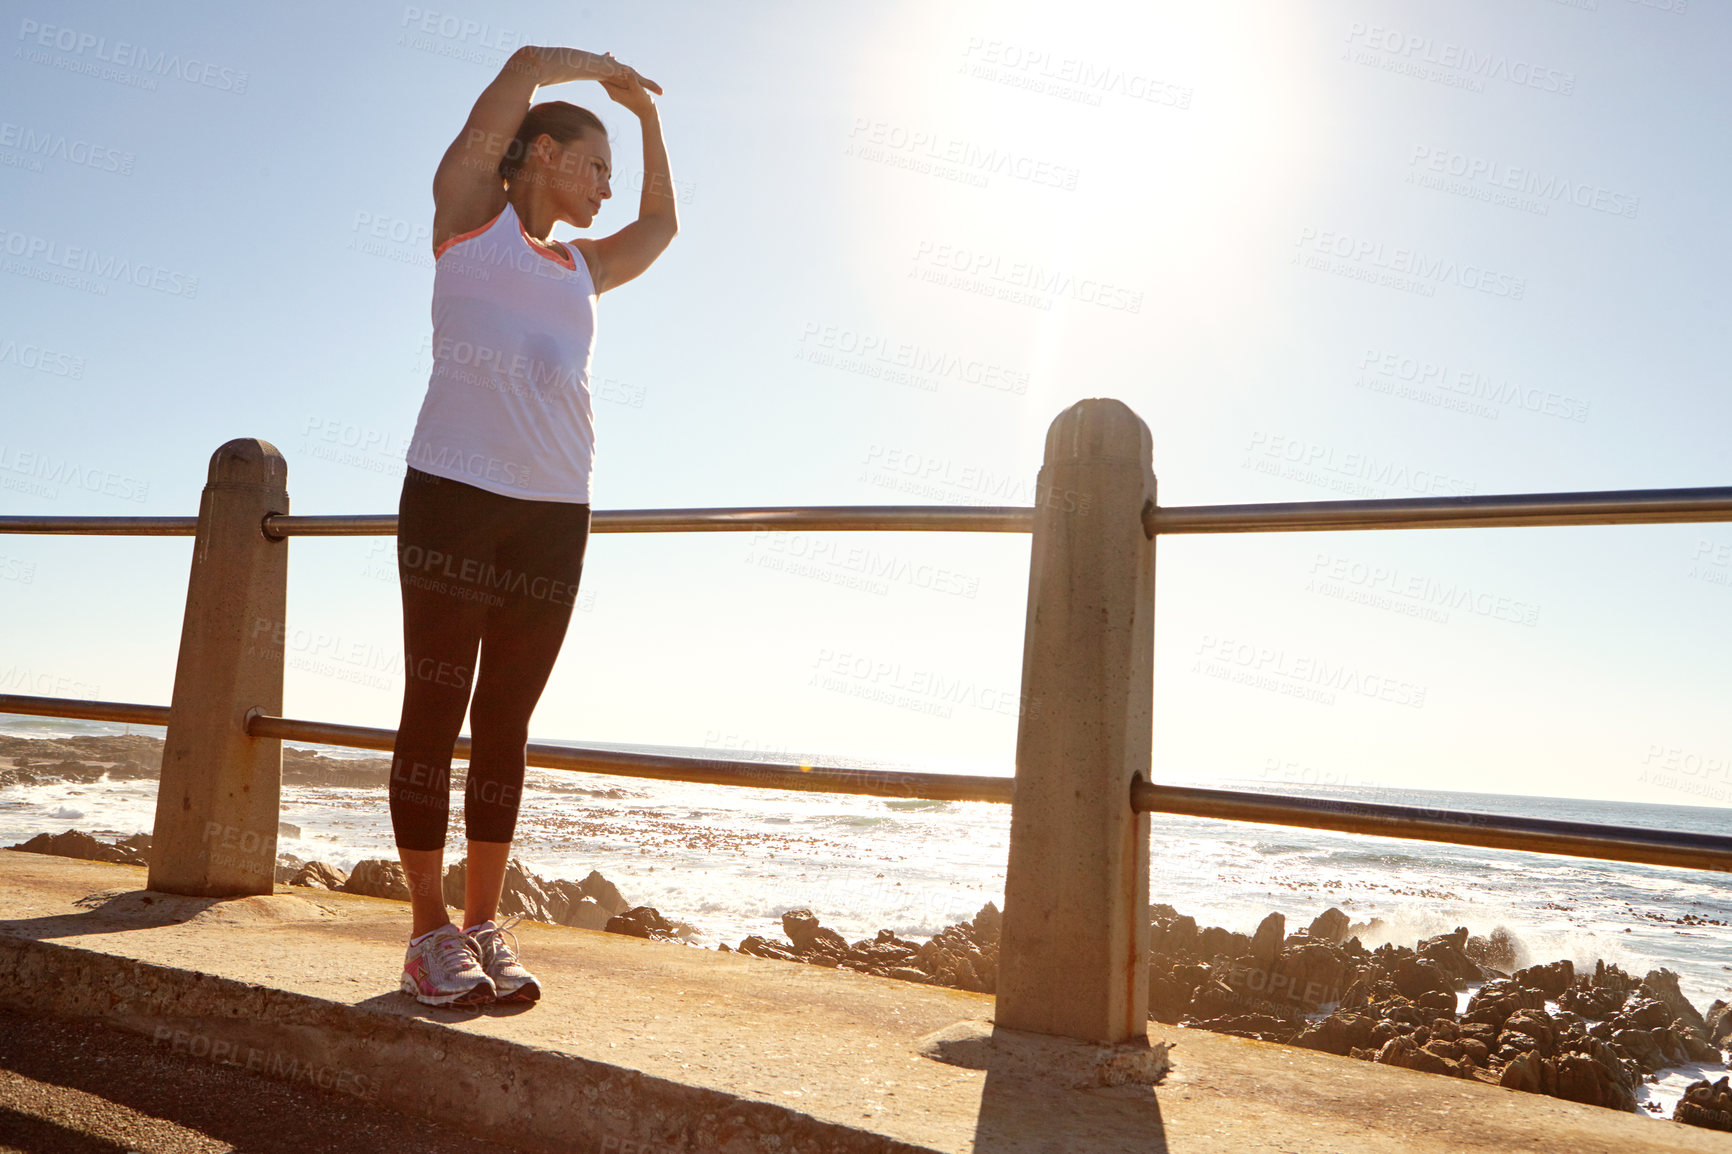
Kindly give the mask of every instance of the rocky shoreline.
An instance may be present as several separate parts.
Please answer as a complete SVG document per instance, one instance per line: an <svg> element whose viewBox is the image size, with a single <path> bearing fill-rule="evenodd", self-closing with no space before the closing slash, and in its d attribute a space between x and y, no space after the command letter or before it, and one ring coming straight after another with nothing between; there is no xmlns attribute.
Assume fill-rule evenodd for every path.
<svg viewBox="0 0 1732 1154"><path fill-rule="evenodd" d="M1701 1013L1679 991L1677 975L1662 968L1638 977L1601 961L1579 971L1570 960L1517 967L1520 945L1500 928L1481 938L1464 927L1405 946L1387 943L1368 950L1361 939L1382 937L1377 919L1359 925L1334 907L1289 934L1284 916L1273 912L1249 935L1198 924L1167 905L1150 907L1150 1016L1153 1020L1293 1045L1637 1113L1637 1090L1662 1071L1693 1062L1720 1063L1732 1052L1732 1005L1718 999ZM885 931L851 943L805 908L781 915L784 940L752 934L731 948L741 953L988 993L996 989L1000 913L990 902L971 921L952 924L923 942ZM500 911L534 920L692 945L699 931L648 906L633 906L597 871L578 881L542 878L511 860ZM141 738L0 739L0 755L16 763L0 770L0 785L46 778L89 781L102 776L156 776L161 740ZM364 859L348 874L324 862L284 859L277 868L278 883L407 900L408 890L398 862ZM388 759L346 762L305 751L285 750L285 783L384 788ZM150 838L142 833L110 844L73 829L8 848L146 865ZM1679 1122L1732 1132L1732 1085L1724 1078L1692 1083L1671 1114ZM445 873L446 903L462 907L463 865Z"/></svg>

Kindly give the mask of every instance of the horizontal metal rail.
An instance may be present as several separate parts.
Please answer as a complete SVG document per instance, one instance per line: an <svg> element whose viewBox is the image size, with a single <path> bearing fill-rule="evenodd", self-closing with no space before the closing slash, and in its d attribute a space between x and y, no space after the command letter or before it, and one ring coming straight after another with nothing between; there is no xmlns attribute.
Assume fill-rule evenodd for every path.
<svg viewBox="0 0 1732 1154"><path fill-rule="evenodd" d="M1268 532L1471 527L1541 526L1732 521L1732 487L1704 488L1591 492L1178 507L1153 506L1144 515L1145 532L1153 534Z"/></svg>
<svg viewBox="0 0 1732 1154"><path fill-rule="evenodd" d="M1732 837L1548 819L1166 785L1136 781L1130 790L1133 808L1144 811L1513 850L1705 870L1732 871Z"/></svg>
<svg viewBox="0 0 1732 1154"><path fill-rule="evenodd" d="M1142 811L1703 870L1732 871L1732 837L1621 826L1137 782L1131 786L1130 805ZM531 743L527 748L529 766L621 776L804 791L922 799L1011 803L1014 792L1013 777L921 773L673 757ZM393 749L395 731L262 715L249 717L248 732L253 736L386 751ZM166 725L169 710L162 706L0 694L0 712ZM469 739L459 738L453 753L459 760L469 756Z"/></svg>
<svg viewBox="0 0 1732 1154"><path fill-rule="evenodd" d="M1032 507L915 505L911 506L756 507L692 509L607 510L591 513L591 533L750 531L772 528L795 528L807 530L882 531L1033 532ZM395 535L397 523L396 515L315 516L277 515L265 519L265 533L276 536L346 536Z"/></svg>
<svg viewBox="0 0 1732 1154"><path fill-rule="evenodd" d="M703 758L688 758L531 743L527 746L527 764L540 768L697 783L919 799L1011 803L1014 779L1003 777L851 769L810 765L795 765ZM253 736L391 751L397 734L393 730L259 715L249 718L248 733ZM454 748L457 759L468 758L470 739L460 738Z"/></svg>
<svg viewBox="0 0 1732 1154"><path fill-rule="evenodd" d="M0 533L23 534L78 535L173 536L195 536L197 528L197 516L42 516L8 515L0 517Z"/></svg>
<svg viewBox="0 0 1732 1154"><path fill-rule="evenodd" d="M170 710L168 706L21 695L0 695L0 713L96 720L167 727Z"/></svg>
<svg viewBox="0 0 1732 1154"><path fill-rule="evenodd" d="M1149 535L1471 527L1551 526L1732 521L1732 487L1201 506L1150 506L1143 515L1144 528ZM816 531L881 531L1032 532L1034 513L1032 506L846 506L615 510L592 513L591 531L623 533L749 531L771 528ZM194 535L196 517L0 516L0 533L143 535ZM270 536L388 536L396 534L397 517L389 514L281 515L266 517L263 530Z"/></svg>

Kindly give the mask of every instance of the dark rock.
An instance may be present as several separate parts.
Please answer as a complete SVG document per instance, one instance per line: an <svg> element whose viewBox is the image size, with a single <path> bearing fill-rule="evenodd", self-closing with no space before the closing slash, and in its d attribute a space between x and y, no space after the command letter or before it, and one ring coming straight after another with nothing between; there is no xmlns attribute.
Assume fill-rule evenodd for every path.
<svg viewBox="0 0 1732 1154"><path fill-rule="evenodd" d="M1193 1027L1244 1037L1273 1042L1288 1043L1300 1032L1301 1024L1291 1019L1264 1014L1253 1013L1227 1016L1194 1022Z"/></svg>
<svg viewBox="0 0 1732 1154"><path fill-rule="evenodd" d="M603 930L613 915L604 907L592 899L585 897L568 906L558 917L559 924L591 930Z"/></svg>
<svg viewBox="0 0 1732 1154"><path fill-rule="evenodd" d="M1487 982L1474 995L1461 1019L1464 1023L1471 1022L1490 1024L1500 1031L1505 1020L1518 1009L1544 1010L1545 997L1539 990L1520 986L1510 979L1494 979Z"/></svg>
<svg viewBox="0 0 1732 1154"><path fill-rule="evenodd" d="M1570 1053L1557 1057L1555 1065L1555 1095L1564 1099L1628 1112L1636 1109L1634 1086L1616 1075L1613 1070L1584 1054Z"/></svg>
<svg viewBox="0 0 1732 1154"><path fill-rule="evenodd" d="M1713 1083L1702 1080L1691 1083L1675 1108L1672 1120L1696 1126L1725 1131L1732 1131L1732 1090L1726 1076Z"/></svg>
<svg viewBox="0 0 1732 1154"><path fill-rule="evenodd" d="M665 941L678 940L677 928L652 907L639 905L622 914L611 917L603 927L605 931L652 940Z"/></svg>
<svg viewBox="0 0 1732 1154"><path fill-rule="evenodd" d="M1283 915L1278 912L1272 912L1260 923L1252 938L1249 951L1259 967L1267 973L1271 971L1285 935L1285 920Z"/></svg>
<svg viewBox="0 0 1732 1154"><path fill-rule="evenodd" d="M579 884L581 896L591 899L611 914L623 913L629 908L629 904L621 895L617 887L598 872L592 870Z"/></svg>
<svg viewBox="0 0 1732 1154"><path fill-rule="evenodd" d="M971 924L976 940L983 944L996 944L1000 936L1002 924L1002 915L994 903L989 901L977 913Z"/></svg>
<svg viewBox="0 0 1732 1154"><path fill-rule="evenodd" d="M1414 999L1425 993L1434 991L1446 995L1452 1008L1454 1003L1454 983L1440 968L1437 964L1427 959L1408 955L1399 959L1391 978L1403 996Z"/></svg>
<svg viewBox="0 0 1732 1154"><path fill-rule="evenodd" d="M1372 1044L1372 1034L1378 1020L1367 1014L1339 1011L1318 1022L1307 1027L1294 1040L1292 1044L1336 1054L1347 1055L1355 1048L1369 1048Z"/></svg>
<svg viewBox="0 0 1732 1154"><path fill-rule="evenodd" d="M1556 1048L1557 1033L1556 1028L1549 1015L1542 1009L1517 1009L1506 1018L1499 1036L1500 1044L1508 1044L1513 1035L1531 1039L1531 1044L1520 1047L1524 1049L1534 1049L1546 1056L1553 1054Z"/></svg>
<svg viewBox="0 0 1732 1154"><path fill-rule="evenodd" d="M286 884L334 891L342 890L349 876L336 867L322 861L309 861L291 874Z"/></svg>
<svg viewBox="0 0 1732 1154"><path fill-rule="evenodd" d="M1732 1034L1732 1007L1716 1000L1706 1018L1709 1041L1716 1045L1723 1045Z"/></svg>
<svg viewBox="0 0 1732 1154"><path fill-rule="evenodd" d="M1533 1093L1553 1093L1556 1088L1556 1066L1536 1052L1527 1051L1512 1059L1504 1066L1499 1078L1499 1084L1506 1088Z"/></svg>
<svg viewBox="0 0 1732 1154"><path fill-rule="evenodd" d="M1653 1029L1667 1026L1672 1021L1672 1014L1668 1007L1654 999L1636 997L1627 1002L1621 1011L1612 1020L1614 1027L1645 1029Z"/></svg>
<svg viewBox="0 0 1732 1154"><path fill-rule="evenodd" d="M1512 977L1519 985L1541 991L1548 999L1557 999L1575 983L1574 965L1567 959L1544 965L1537 965L1515 972Z"/></svg>
<svg viewBox="0 0 1732 1154"><path fill-rule="evenodd" d="M1192 917L1175 915L1169 918L1155 920L1151 925L1150 956L1155 959L1166 958L1177 961L1186 961L1197 957L1199 952L1199 937L1197 924ZM1172 907L1162 907L1170 911Z"/></svg>
<svg viewBox="0 0 1732 1154"><path fill-rule="evenodd" d="M1419 1044L1410 1036L1395 1036L1386 1041L1379 1050L1374 1060L1380 1063L1394 1065L1429 1073L1462 1076L1464 1071L1460 1063Z"/></svg>
<svg viewBox="0 0 1732 1154"><path fill-rule="evenodd" d="M1303 945L1287 950L1275 962L1273 975L1269 984L1272 996L1279 994L1306 1012L1314 1012L1323 1004L1341 1002L1344 995L1343 987L1351 973L1338 948L1308 941Z"/></svg>
<svg viewBox="0 0 1732 1154"><path fill-rule="evenodd" d="M1674 1021L1682 1024L1690 1033L1705 1040L1708 1035L1708 1027L1703 1017L1680 991L1677 973L1662 968L1649 972L1642 981L1641 989L1666 1007Z"/></svg>
<svg viewBox="0 0 1732 1154"><path fill-rule="evenodd" d="M807 960L786 945L755 935L744 938L737 948L738 952L754 956L793 962L799 962Z"/></svg>
<svg viewBox="0 0 1732 1154"><path fill-rule="evenodd" d="M1331 907L1316 917L1307 929L1307 934L1311 939L1330 944L1337 944L1343 941L1351 924L1348 916L1337 908Z"/></svg>
<svg viewBox="0 0 1732 1154"><path fill-rule="evenodd" d="M74 829L69 829L60 835L40 834L23 843L5 847L13 850L110 863L149 866L147 855L128 845L112 845L101 841L88 833Z"/></svg>
<svg viewBox="0 0 1732 1154"><path fill-rule="evenodd" d="M1466 927L1459 927L1453 933L1434 937L1420 943L1418 951L1420 957L1434 964L1451 982L1454 989L1465 989L1469 983L1480 981L1486 976L1479 965L1464 951L1469 935Z"/></svg>
<svg viewBox="0 0 1732 1154"><path fill-rule="evenodd" d="M1251 939L1246 935L1229 931L1223 928L1211 926L1201 930L1199 936L1197 956L1203 959L1224 958L1236 958L1247 954L1250 949Z"/></svg>
<svg viewBox="0 0 1732 1154"><path fill-rule="evenodd" d="M801 908L785 912L781 918L784 932L793 944L795 950L803 954L814 952L844 954L848 953L849 945L841 934L820 925L818 920L810 909Z"/></svg>
<svg viewBox="0 0 1732 1154"><path fill-rule="evenodd" d="M365 859L358 862L341 887L343 892L385 898L407 902L411 899L405 873L400 863L383 859Z"/></svg>

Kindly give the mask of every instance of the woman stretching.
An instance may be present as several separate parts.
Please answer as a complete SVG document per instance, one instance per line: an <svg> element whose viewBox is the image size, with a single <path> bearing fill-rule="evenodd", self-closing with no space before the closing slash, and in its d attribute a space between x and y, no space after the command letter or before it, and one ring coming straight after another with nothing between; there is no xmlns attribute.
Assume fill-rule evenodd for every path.
<svg viewBox="0 0 1732 1154"><path fill-rule="evenodd" d="M405 643L405 693L388 794L395 841L411 893L413 924L401 981L403 990L429 1005L537 1000L540 985L518 960L495 918L522 791L529 722L567 631L586 549L594 437L589 380L599 294L638 277L666 248L677 232L675 204L654 94L663 89L611 57L572 49L523 47L480 96L434 175L433 371L410 445L399 511L398 551ZM592 79L642 123L644 179L637 220L607 238L550 241L557 222L588 229L610 191L611 154L605 126L590 111L561 101L529 104L537 86ZM464 802L467 854L463 929L450 921L444 900L443 853L448 830L451 756L467 710L473 739Z"/></svg>

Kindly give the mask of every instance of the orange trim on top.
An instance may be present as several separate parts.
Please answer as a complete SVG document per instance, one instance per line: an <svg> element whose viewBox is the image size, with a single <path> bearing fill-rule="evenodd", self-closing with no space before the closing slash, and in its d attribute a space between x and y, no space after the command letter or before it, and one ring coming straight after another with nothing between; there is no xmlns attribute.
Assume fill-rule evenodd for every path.
<svg viewBox="0 0 1732 1154"><path fill-rule="evenodd" d="M495 223L504 211L504 207L483 225L475 229L450 238L435 249L435 257L436 261L447 250L455 244L483 233Z"/></svg>
<svg viewBox="0 0 1732 1154"><path fill-rule="evenodd" d="M536 251L548 259L553 260L569 270L575 271L575 263L568 250L563 256L549 253L531 238L519 219L518 223L521 234L532 250ZM562 249L568 249L568 246L561 244Z"/></svg>

